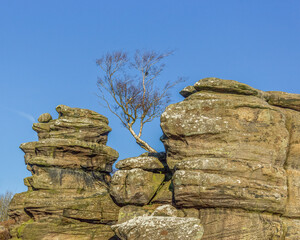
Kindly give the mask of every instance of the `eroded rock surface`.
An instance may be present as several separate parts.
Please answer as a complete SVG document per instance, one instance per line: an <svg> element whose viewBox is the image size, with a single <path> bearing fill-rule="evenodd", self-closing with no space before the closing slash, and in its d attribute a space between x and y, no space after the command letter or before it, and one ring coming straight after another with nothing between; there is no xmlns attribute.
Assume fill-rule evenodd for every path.
<svg viewBox="0 0 300 240"><path fill-rule="evenodd" d="M168 191L167 186L171 177L171 173L166 163L165 157L165 153L145 153L137 157L134 157L121 160L115 166L120 169L112 177L110 188L110 192L116 202L120 205L143 205L155 203L160 204L171 203L172 199L172 193L164 195Z"/></svg>
<svg viewBox="0 0 300 240"><path fill-rule="evenodd" d="M103 116L89 110L73 108L61 105L57 109L60 116L54 120L47 114L43 114L33 128L39 134L39 142L21 144L28 170L32 172L32 176L23 180L29 191L15 195L10 206L10 217L17 223L9 229L13 239L104 239L145 239L158 240L166 239L271 240L300 240L300 95L280 92L264 92L239 82L214 78L207 78L199 81L193 86L186 87L181 92L185 100L167 107L161 118L161 126L164 133L162 139L167 153L145 154L119 161L116 166L119 170L111 177L112 165L118 156L117 152L105 145L109 131L108 120Z"/></svg>
<svg viewBox="0 0 300 240"><path fill-rule="evenodd" d="M137 157L133 157L121 160L117 162L116 167L117 168L121 170L130 170L136 168L142 169L148 171L160 172L164 172L167 171L167 166L165 160L165 154L163 153L145 153Z"/></svg>
<svg viewBox="0 0 300 240"><path fill-rule="evenodd" d="M163 141L167 150L167 164L175 172L172 179L173 189L173 204L183 209L199 209L200 218L204 227L204 239L293 239L300 238L300 233L294 233L298 230L300 193L299 179L300 147L300 111L300 95L277 92L263 92L239 82L214 78L201 79L196 85L185 88L181 92L185 100L167 107L161 118L161 126L164 133ZM279 217L283 215L288 218Z"/></svg>
<svg viewBox="0 0 300 240"><path fill-rule="evenodd" d="M10 237L8 229L3 226L0 225L0 240L8 240Z"/></svg>
<svg viewBox="0 0 300 240"><path fill-rule="evenodd" d="M129 204L143 205L148 204L163 182L165 175L142 170L143 169L133 168L135 169L117 171L112 178L110 190L111 195L113 196L116 202L122 205Z"/></svg>
<svg viewBox="0 0 300 240"><path fill-rule="evenodd" d="M122 240L139 240L143 239L148 240L156 240L154 239L169 240L179 239L186 240L201 240L203 233L203 228L201 224L199 219L195 218L186 218L176 217L176 210L171 208L168 206L163 207L163 209L155 210L151 216L145 216L136 217L127 221L117 225L113 225L112 228L116 233L118 237ZM164 216L160 216L161 213Z"/></svg>
<svg viewBox="0 0 300 240"><path fill-rule="evenodd" d="M109 193L110 175L112 165L118 157L118 153L110 147L106 146L107 134L111 130L105 117L90 110L74 108L61 105L57 107L59 118L54 120L47 114L42 114L39 119L40 123L35 123L32 128L39 133L39 141L35 142L24 143L20 147L25 153L25 163L32 176L24 179L24 184L29 187L27 192L16 194L12 200L9 212L10 217L16 221L10 232L13 239L33 240L50 239L109 239L115 235L109 225L117 222L120 207L114 203Z"/></svg>

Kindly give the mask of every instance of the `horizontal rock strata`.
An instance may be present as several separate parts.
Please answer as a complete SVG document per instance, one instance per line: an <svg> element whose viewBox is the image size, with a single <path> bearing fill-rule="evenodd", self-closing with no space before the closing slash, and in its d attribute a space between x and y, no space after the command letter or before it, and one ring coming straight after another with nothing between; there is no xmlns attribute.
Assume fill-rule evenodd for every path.
<svg viewBox="0 0 300 240"><path fill-rule="evenodd" d="M155 202L166 203L171 202L172 195L158 197L157 194L170 178L167 166L165 160L165 155L161 153L155 154L149 153L147 154L143 154L138 157L133 157L119 161L116 165L120 170L115 173L112 178L110 188L110 192L116 202L120 205L126 205L130 204L141 205L145 205L151 202L155 198Z"/></svg>
<svg viewBox="0 0 300 240"><path fill-rule="evenodd" d="M24 179L24 184L29 187L27 192L16 194L11 202L9 216L17 222L11 229L10 234L15 239L33 240L48 239L109 239L115 235L109 226L118 220L119 208L112 199L109 193L109 186L111 178L110 173L112 169L112 165L118 157L118 153L106 145L107 135L111 130L105 117L92 111L60 105L57 109L60 118L53 120L50 114L42 114L39 118L40 123L35 123L32 128L38 132L39 141L35 142L24 143L20 147L25 153L25 163L32 176Z"/></svg>
<svg viewBox="0 0 300 240"><path fill-rule="evenodd" d="M94 240L141 239L161 240L166 239L271 240L300 240L300 95L280 92L264 92L239 82L214 78L205 78L179 92L186 99L167 107L161 117L161 125L166 153L146 153L139 156L121 160L115 165L119 170L111 176L112 166L118 156L117 152L105 145L110 128L105 117L89 110L58 106L59 118L53 120L51 114L42 114L33 129L38 132L39 141L22 144L21 148L25 153L25 162L32 175L23 180L29 191L15 195L12 201L9 214L15 224L10 229L10 235L15 239L33 240L44 239L85 239Z"/></svg>
<svg viewBox="0 0 300 240"><path fill-rule="evenodd" d="M174 172L171 184L173 188L173 204L182 209L194 208L199 210L200 218L205 230L203 239L298 239L300 235L296 232L298 228L300 191L299 181L300 145L300 95L280 92L264 92L239 82L214 78L207 78L199 81L193 86L189 86L182 90L181 94L185 97L184 101L168 106L161 117L161 126L164 133L163 141L167 150L167 164Z"/></svg>

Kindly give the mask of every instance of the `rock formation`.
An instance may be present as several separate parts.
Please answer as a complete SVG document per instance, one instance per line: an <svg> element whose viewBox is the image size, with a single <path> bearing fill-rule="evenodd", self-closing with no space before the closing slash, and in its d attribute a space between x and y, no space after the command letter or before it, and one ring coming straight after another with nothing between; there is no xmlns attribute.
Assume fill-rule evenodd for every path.
<svg viewBox="0 0 300 240"><path fill-rule="evenodd" d="M125 205L129 204L138 205L146 205L154 202L152 200L156 197L157 191L163 186L166 181L170 179L167 173L168 172L168 168L165 162L165 155L161 153L155 154L147 153L140 156L126 159L119 161L115 166L120 169L113 175L110 187L110 192L111 194L119 205Z"/></svg>
<svg viewBox="0 0 300 240"><path fill-rule="evenodd" d="M300 95L278 92L264 92L235 81L212 78L206 78L182 90L180 94L186 98L181 102L168 106L161 117L161 127L164 134L162 138L166 152L157 154L149 153L119 161L116 166L119 170L110 178L111 166L118 156L117 152L106 146L107 136L110 129L106 118L92 111L88 110L58 106L59 118L55 120L48 114L43 114L32 128L38 132L39 141L20 145L25 154L25 163L33 176L25 179L25 184L29 188L28 192L15 195L10 207L10 216L16 223L9 229L13 239L33 240L38 239L115 239L128 240L150 239L241 240L264 240L277 239L296 240L300 239Z"/></svg>
<svg viewBox="0 0 300 240"><path fill-rule="evenodd" d="M161 118L161 124L164 134L164 143L167 150L167 162L169 167L175 171L172 180L174 191L174 206L181 208L192 208L199 209L199 217L204 227L204 239L300 239L300 233L299 223L300 217L300 183L299 175L300 153L300 95L277 92L263 92L236 81L213 78L208 78L199 81L194 86L190 86L182 90L181 94L185 97L184 101L168 106Z"/></svg>
<svg viewBox="0 0 300 240"><path fill-rule="evenodd" d="M109 239L115 235L109 226L117 221L119 208L110 197L109 192L110 173L112 169L112 165L118 157L118 153L106 145L107 135L111 130L108 126L108 118L89 110L73 108L61 105L56 108L60 118L53 120L49 113L41 115L39 119L40 123L35 123L32 128L38 133L39 141L22 144L20 148L25 152L25 163L32 176L23 180L29 191L15 195L10 206L9 216L16 221L16 225L12 227L10 233L14 239L28 239L32 240L51 239Z"/></svg>

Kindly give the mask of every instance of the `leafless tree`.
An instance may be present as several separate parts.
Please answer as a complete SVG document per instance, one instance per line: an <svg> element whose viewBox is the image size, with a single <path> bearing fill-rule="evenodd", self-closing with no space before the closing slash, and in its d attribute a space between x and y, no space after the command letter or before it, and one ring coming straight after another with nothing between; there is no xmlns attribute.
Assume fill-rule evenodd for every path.
<svg viewBox="0 0 300 240"><path fill-rule="evenodd" d="M160 76L165 67L163 60L174 52L168 52L160 53L153 51L143 51L137 50L131 58L126 52L118 51L106 54L96 61L97 65L101 68L102 76L98 78L97 84L100 92L100 96L102 100L111 112L119 118L122 123L130 132L135 139L137 144L148 152L157 152L148 143L141 139L143 128L145 124L160 116L170 99L169 90L183 79L172 82L166 82L164 87L160 88L155 84L160 78ZM136 132L133 127L134 123L138 125L138 129Z"/></svg>
<svg viewBox="0 0 300 240"><path fill-rule="evenodd" d="M0 222L3 221L9 220L8 219L8 214L9 204L13 196L13 193L9 192L4 193L6 194L1 194L0 197Z"/></svg>

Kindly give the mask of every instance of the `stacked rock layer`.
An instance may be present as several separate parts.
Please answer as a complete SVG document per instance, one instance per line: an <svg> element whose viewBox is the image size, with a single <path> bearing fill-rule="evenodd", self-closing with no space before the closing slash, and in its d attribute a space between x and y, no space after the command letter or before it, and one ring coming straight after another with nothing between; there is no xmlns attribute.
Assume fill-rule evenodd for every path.
<svg viewBox="0 0 300 240"><path fill-rule="evenodd" d="M58 106L59 118L55 120L48 114L43 114L33 128L38 133L39 141L21 145L27 166L32 173L32 177L26 178L25 183L29 188L28 192L15 195L10 208L10 216L17 222L11 229L10 233L14 239L32 240L39 239L89 239L154 240L158 239L253 240L296 240L300 239L300 95L280 92L264 92L239 82L214 78L201 79L195 85L184 88L181 93L185 100L167 107L161 118L161 125L166 153L149 153L119 161L115 166L119 169L111 178L110 174L113 162L117 159L117 152L106 146L107 136L110 129L106 118L92 111L62 106Z"/></svg>
<svg viewBox="0 0 300 240"><path fill-rule="evenodd" d="M93 111L60 105L56 108L60 118L53 120L49 114L40 115L39 122L33 125L33 129L38 133L39 141L35 142L24 143L20 147L25 153L25 162L32 175L24 180L29 191L15 195L10 206L10 217L14 219L16 223L12 228L10 233L14 239L28 239L32 240L51 239L95 239L104 240L112 238L114 234L110 226L115 223L118 217L119 208L113 201L109 193L110 173L112 169L112 165L118 157L118 153L106 145L108 134L111 130L105 117Z"/></svg>
<svg viewBox="0 0 300 240"><path fill-rule="evenodd" d="M199 217L204 227L203 239L296 239L300 238L300 141L300 95L277 92L263 92L236 81L213 78L206 78L182 90L181 94L185 97L184 101L168 106L161 118L161 124L164 134L163 141L167 150L167 164L174 172L172 180L173 185L174 205L179 208L190 208L199 210Z"/></svg>

